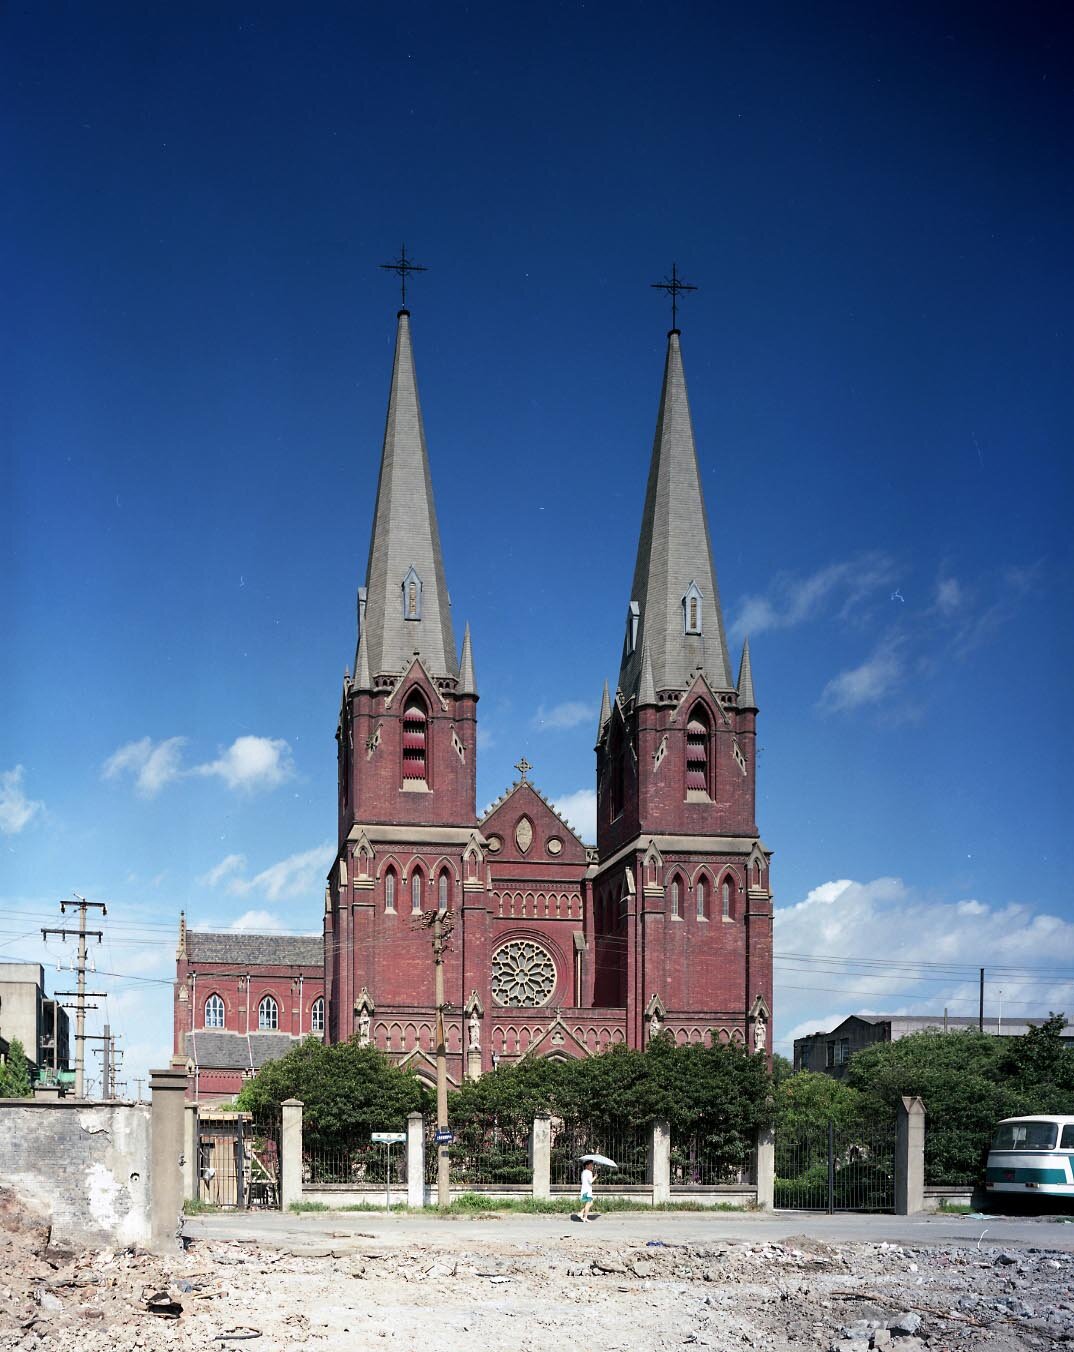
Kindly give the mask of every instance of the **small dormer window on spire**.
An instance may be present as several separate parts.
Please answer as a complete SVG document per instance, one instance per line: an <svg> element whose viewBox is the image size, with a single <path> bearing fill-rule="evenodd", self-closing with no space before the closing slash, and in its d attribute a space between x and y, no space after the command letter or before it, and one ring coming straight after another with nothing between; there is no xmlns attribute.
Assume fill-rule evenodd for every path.
<svg viewBox="0 0 1074 1352"><path fill-rule="evenodd" d="M626 636L626 648L628 655L636 650L640 617L640 604L635 600L631 600L628 609Z"/></svg>
<svg viewBox="0 0 1074 1352"><path fill-rule="evenodd" d="M403 580L402 587L403 616L405 620L414 621L421 621L422 581L412 565Z"/></svg>
<svg viewBox="0 0 1074 1352"><path fill-rule="evenodd" d="M703 631L702 622L702 607L703 597L695 582L691 582L682 600L683 607L684 633L688 635L701 635Z"/></svg>

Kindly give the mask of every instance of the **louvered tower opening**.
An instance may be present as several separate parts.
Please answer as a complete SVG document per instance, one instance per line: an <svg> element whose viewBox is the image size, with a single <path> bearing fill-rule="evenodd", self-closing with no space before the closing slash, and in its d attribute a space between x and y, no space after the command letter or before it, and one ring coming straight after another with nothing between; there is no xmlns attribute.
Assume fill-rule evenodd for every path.
<svg viewBox="0 0 1074 1352"><path fill-rule="evenodd" d="M410 786L427 785L428 775L428 717L423 701L416 695L411 698L404 711L403 722L403 771L404 787Z"/></svg>
<svg viewBox="0 0 1074 1352"><path fill-rule="evenodd" d="M710 728L706 712L698 706L691 714L687 726L686 749L686 782L687 798L701 799L711 797L710 762Z"/></svg>

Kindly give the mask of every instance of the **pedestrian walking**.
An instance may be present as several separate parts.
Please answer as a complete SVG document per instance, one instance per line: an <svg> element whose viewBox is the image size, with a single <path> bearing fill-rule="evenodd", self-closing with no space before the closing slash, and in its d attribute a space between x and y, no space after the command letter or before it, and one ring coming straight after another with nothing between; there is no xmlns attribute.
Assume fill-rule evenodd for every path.
<svg viewBox="0 0 1074 1352"><path fill-rule="evenodd" d="M589 1220L589 1213L593 1204L593 1189L596 1166L590 1161L585 1161L581 1175L580 1198L582 1205L580 1213L580 1220L584 1223Z"/></svg>

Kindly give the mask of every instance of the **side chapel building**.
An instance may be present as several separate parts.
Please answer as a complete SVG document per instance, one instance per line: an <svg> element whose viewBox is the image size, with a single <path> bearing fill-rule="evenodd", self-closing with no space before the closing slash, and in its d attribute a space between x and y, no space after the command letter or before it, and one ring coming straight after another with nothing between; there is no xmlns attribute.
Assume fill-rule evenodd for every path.
<svg viewBox="0 0 1074 1352"><path fill-rule="evenodd" d="M653 448L615 695L605 683L597 733L597 843L588 847L530 781L524 759L516 782L479 818L476 802L478 692L470 627L456 645L416 378L408 309L400 312L365 587L360 588L354 673L344 679L338 722L338 850L324 898L322 983L309 967L310 952L283 952L289 941L260 935L239 964L223 938L181 930L174 1043L194 1070L198 1042L219 1057L225 1032L247 1042L245 1074L254 1070L252 990L265 987L271 1003L258 1002L257 1031L288 1037L319 1030L332 1042L358 1035L433 1078L434 974L429 935L412 925L416 914L437 907L454 915L445 964L449 1076L456 1082L525 1055L586 1056L618 1042L636 1048L664 1029L681 1042L735 1042L768 1054L772 997L772 904L769 854L756 825L756 704L747 639L733 680L694 440L678 329L670 331ZM234 990L234 1019L213 982L210 955L245 977ZM201 1085L226 1093L237 1072L221 1078L203 1061L196 1067ZM271 992L251 961L261 949L272 970Z"/></svg>

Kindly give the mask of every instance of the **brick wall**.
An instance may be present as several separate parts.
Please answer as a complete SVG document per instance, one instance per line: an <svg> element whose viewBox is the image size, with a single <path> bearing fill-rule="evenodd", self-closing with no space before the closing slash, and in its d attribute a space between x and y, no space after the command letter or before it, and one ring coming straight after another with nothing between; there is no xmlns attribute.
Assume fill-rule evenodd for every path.
<svg viewBox="0 0 1074 1352"><path fill-rule="evenodd" d="M150 1236L149 1152L150 1109L147 1105L89 1104L67 1100L51 1101L0 1099L0 1179L50 1218L56 1238L77 1242L116 1245L148 1243Z"/></svg>

